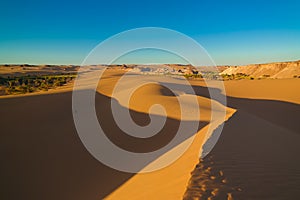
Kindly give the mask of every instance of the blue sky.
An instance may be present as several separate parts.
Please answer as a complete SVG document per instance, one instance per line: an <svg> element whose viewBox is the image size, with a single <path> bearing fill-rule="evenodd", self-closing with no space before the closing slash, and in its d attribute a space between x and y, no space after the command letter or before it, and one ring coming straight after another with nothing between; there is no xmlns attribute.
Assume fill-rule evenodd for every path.
<svg viewBox="0 0 300 200"><path fill-rule="evenodd" d="M80 64L88 53L100 42L115 34L129 29L141 27L164 27L184 33L199 42L208 52L217 64L242 64L292 60L300 60L300 16L299 11L300 1L294 0L276 1L259 1L255 0L249 1L203 1L199 0L171 1L154 0L150 1L95 1L87 0L78 2L74 1L40 0L2 0L0 4L1 8L0 17L0 63L60 64ZM164 62L179 62L172 56Z"/></svg>

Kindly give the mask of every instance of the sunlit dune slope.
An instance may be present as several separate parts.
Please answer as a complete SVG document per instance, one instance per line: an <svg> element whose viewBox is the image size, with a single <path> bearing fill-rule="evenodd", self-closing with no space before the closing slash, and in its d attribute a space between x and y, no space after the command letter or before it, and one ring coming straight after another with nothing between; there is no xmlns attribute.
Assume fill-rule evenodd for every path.
<svg viewBox="0 0 300 200"><path fill-rule="evenodd" d="M209 124L198 131L189 149L177 160L172 164L162 169L153 172L135 175L116 190L112 194L108 195L107 199L181 199L183 196L187 186L191 171L192 171L199 159L199 153L208 133L209 126L217 127L220 123L224 122L217 121L210 123L211 115L211 103L215 104L215 112L221 112L224 108L226 112L225 121L235 112L234 109L224 107L224 106L217 102L201 96L197 96L196 98L200 106L200 121L206 122ZM150 83L139 87L131 96L129 108L141 112L148 113L152 105L159 104L165 108L168 117L176 119L181 119L181 114L178 99L181 96L190 95L179 91L173 92L157 83ZM103 77L104 77L100 82L98 89L99 93L111 96L113 92L114 85L119 79L122 73L119 74L110 70L108 70ZM162 158L175 152L176 148L162 156ZM183 100L183 102L189 104L188 100Z"/></svg>

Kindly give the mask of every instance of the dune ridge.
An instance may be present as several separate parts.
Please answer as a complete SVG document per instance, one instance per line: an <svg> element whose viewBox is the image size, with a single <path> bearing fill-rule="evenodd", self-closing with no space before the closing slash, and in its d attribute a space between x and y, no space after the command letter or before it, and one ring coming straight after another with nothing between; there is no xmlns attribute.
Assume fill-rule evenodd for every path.
<svg viewBox="0 0 300 200"><path fill-rule="evenodd" d="M205 82L201 80L190 80L197 96L201 112L199 129L189 150L173 164L156 172L143 174L134 174L119 172L100 163L89 154L80 141L73 123L71 105L72 88L67 88L59 93L52 94L40 93L21 96L6 96L0 97L1 115L5 116L1 121L3 133L1 135L1 154L7 161L1 167L2 185L5 191L0 195L4 199L11 197L29 199L95 199L189 199L205 197L217 198L252 199L259 197L273 199L291 199L299 194L297 187L300 183L299 171L300 163L297 159L299 150L299 111L300 97L298 93L300 84L300 79L266 79L262 80L240 80L224 81L228 103L226 107L216 100L211 101ZM178 125L179 115L176 95L187 95L182 93L173 93L156 83L151 83L140 88L133 94L129 107L133 119L137 124L146 125L149 120L149 107L154 103L164 104L168 113L167 128L156 139L147 144L128 137L118 129L110 113L110 103L114 85L125 72L124 70L108 69L99 83L96 96L96 111L103 116L99 120L109 132L109 137L118 145L127 149L137 150L144 152L158 148L168 142L172 138L164 135L174 131ZM220 139L211 153L199 162L199 151L206 140L205 136L212 123L208 124L211 114L211 103L219 104L219 109L225 108L227 113L225 125ZM215 123L215 129L218 125L224 121ZM18 126L11 125L18 121ZM216 92L220 92L215 88L211 88ZM167 152L172 154L174 150ZM167 155L162 155L159 159Z"/></svg>
<svg viewBox="0 0 300 200"><path fill-rule="evenodd" d="M300 137L299 138L300 127L298 121L300 114L300 95L296 91L300 90L300 79L266 79L264 80L245 80L225 81L227 101L227 105L236 109L235 114L225 123L222 134L217 144L207 157L199 161L193 172L189 185L185 194L185 199L205 199L213 195L216 199L276 199L295 199L299 197L299 188L300 180L299 171L300 163L298 157ZM198 95L207 96L209 95L201 82L194 81L193 84ZM213 179L209 178L213 175ZM214 196L215 193L219 194Z"/></svg>
<svg viewBox="0 0 300 200"><path fill-rule="evenodd" d="M189 149L177 160L169 166L154 172L143 174L137 174L130 179L108 196L105 199L181 199L184 195L185 191L187 187L190 174L198 160L201 153L202 146L209 137L208 133L209 128L214 129L225 121L216 121L210 122L211 118L211 104L213 103L219 105L214 108L225 109L226 111L226 121L234 114L235 110L224 106L217 102L202 96L197 96L197 99L200 106L200 121L210 123L198 131ZM168 90L160 85L152 83L141 87L131 96L130 108L139 112L148 113L149 108L152 104L157 103L164 105L168 116L180 120L180 114L176 94L173 94ZM122 73L118 76L113 72L114 76L109 76L110 70L106 71L107 78L101 80L97 92L110 96L115 82L117 82ZM163 159L177 150L175 148L158 158L159 159Z"/></svg>

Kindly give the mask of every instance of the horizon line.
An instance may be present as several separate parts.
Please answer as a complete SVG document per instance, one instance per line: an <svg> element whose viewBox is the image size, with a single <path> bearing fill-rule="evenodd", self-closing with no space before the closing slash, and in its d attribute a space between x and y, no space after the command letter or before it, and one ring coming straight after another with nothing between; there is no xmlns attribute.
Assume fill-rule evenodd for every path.
<svg viewBox="0 0 300 200"><path fill-rule="evenodd" d="M124 63L106 64L91 64L87 65L75 64L49 64L51 63L45 64L46 63L40 64L21 63L0 63L0 65L11 65L9 66L17 65L40 66L44 65L55 66L66 66L70 65L75 66L98 66L96 65L110 66L117 65L115 66L130 65L180 65L187 66L192 64L186 63L142 63L144 64L136 63ZM300 58L295 60L280 61L276 61L259 63L240 64L218 64L214 66L240 66L253 65L264 64L281 63L292 62L296 62L300 61ZM215 65L203 65L201 66L195 66L198 67L212 67Z"/></svg>

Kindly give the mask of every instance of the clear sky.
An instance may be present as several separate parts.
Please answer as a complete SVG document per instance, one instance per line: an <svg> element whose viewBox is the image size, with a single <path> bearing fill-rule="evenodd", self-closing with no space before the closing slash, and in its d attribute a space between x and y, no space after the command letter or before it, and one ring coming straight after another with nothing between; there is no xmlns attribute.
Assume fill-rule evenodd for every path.
<svg viewBox="0 0 300 200"><path fill-rule="evenodd" d="M166 27L184 33L199 42L208 52L217 64L239 64L258 63L276 61L300 60L300 15L299 10L300 0L259 0L231 0L225 1L205 0L164 1L162 0L140 1L90 0L81 1L45 0L1 0L0 5L1 9L0 16L0 63L58 64L80 64L85 57L98 43L115 34L129 29L141 27ZM178 62L171 59L164 62Z"/></svg>

